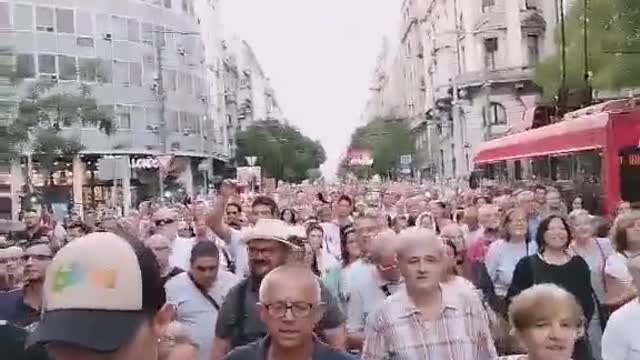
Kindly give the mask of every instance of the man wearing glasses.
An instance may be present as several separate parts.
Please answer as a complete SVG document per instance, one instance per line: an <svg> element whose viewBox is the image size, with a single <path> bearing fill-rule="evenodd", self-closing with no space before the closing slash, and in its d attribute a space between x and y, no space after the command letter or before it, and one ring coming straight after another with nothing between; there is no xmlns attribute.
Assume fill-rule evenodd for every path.
<svg viewBox="0 0 640 360"><path fill-rule="evenodd" d="M171 252L169 260L169 265L182 269L189 269L189 260L194 243L193 239L182 238L178 236L179 222L179 215L175 210L164 207L159 209L153 214L152 219L157 234L163 235L165 237L170 241Z"/></svg>
<svg viewBox="0 0 640 360"><path fill-rule="evenodd" d="M307 268L296 265L286 265L275 269L266 275L260 286L258 308L259 317L265 324L267 331L266 337L251 344L237 348L225 357L225 360L259 360L266 359L277 360L300 359L345 360L354 359L350 355L331 348L319 341L314 334L314 329L321 319L326 308L326 304L322 302L320 285L312 272Z"/></svg>
<svg viewBox="0 0 640 360"><path fill-rule="evenodd" d="M366 277L362 277L360 281L351 285L349 291L349 298L347 304L347 318L348 348L355 352L359 352L362 347L364 339L364 331L368 315L401 287L402 281L398 267L396 252L394 248L397 236L394 232L385 231L372 240L369 251L370 263Z"/></svg>
<svg viewBox="0 0 640 360"><path fill-rule="evenodd" d="M48 242L33 242L28 244L22 256L22 261L24 264L24 287L5 293L0 293L0 320L5 320L16 325L30 329L39 319L42 302L42 287L44 282L47 269L55 252Z"/></svg>
<svg viewBox="0 0 640 360"><path fill-rule="evenodd" d="M246 230L243 234L243 240L246 244L249 258L250 275L229 291L220 308L219 315L216 322L215 335L211 360L222 360L226 354L233 349L250 343L262 338L267 334L269 329L254 304L260 300L258 291L264 278L273 270L288 263L292 257L292 252L299 251L299 247L287 241L291 236L296 234L294 230L286 225L283 221L270 219L259 219L254 227ZM318 330L327 340L330 345L339 348L344 348L344 317L339 308L337 300L333 297L328 289L322 285L320 281L314 278L321 288L321 296L326 304L327 311L322 313L318 325ZM295 289L297 285L295 280L289 279L287 283Z"/></svg>

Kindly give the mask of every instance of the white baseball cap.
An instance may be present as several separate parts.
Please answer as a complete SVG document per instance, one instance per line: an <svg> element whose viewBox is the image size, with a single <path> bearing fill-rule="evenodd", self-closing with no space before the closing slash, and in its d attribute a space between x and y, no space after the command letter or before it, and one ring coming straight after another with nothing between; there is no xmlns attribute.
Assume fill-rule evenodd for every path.
<svg viewBox="0 0 640 360"><path fill-rule="evenodd" d="M28 341L28 345L52 343L64 343L99 352L109 352L116 351L133 340L142 323L162 308L166 299L155 257L143 244L134 240L129 241L113 233L102 232L89 234L68 244L57 253L48 268L43 289L43 314L40 322Z"/></svg>

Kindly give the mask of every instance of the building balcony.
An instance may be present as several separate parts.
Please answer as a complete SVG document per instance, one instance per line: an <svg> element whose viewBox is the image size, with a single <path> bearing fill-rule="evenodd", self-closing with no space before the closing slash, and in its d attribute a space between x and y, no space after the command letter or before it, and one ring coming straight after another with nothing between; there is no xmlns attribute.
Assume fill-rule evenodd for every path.
<svg viewBox="0 0 640 360"><path fill-rule="evenodd" d="M470 72L465 73L457 77L457 84L461 87L478 87L493 83L505 83L532 80L534 77L534 67L523 66L525 67L516 67Z"/></svg>

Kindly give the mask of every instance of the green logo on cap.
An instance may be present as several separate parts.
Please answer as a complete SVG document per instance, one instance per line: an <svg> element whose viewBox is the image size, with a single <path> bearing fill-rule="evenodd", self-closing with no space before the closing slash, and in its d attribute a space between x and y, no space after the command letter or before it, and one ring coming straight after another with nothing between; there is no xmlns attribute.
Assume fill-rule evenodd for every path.
<svg viewBox="0 0 640 360"><path fill-rule="evenodd" d="M53 292L60 292L64 290L81 282L84 277L79 265L75 263L68 264L62 265L56 270L54 274L53 285Z"/></svg>

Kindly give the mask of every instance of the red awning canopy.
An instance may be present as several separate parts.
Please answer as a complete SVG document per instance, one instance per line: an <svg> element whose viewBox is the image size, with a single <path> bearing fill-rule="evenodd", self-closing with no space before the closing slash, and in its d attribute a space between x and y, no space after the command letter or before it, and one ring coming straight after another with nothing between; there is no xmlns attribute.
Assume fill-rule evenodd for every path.
<svg viewBox="0 0 640 360"><path fill-rule="evenodd" d="M563 121L554 124L493 140L481 144L474 159L475 164L482 164L508 160L536 157L548 155L590 150L604 147L606 140L606 129L609 119L609 113L602 113Z"/></svg>

